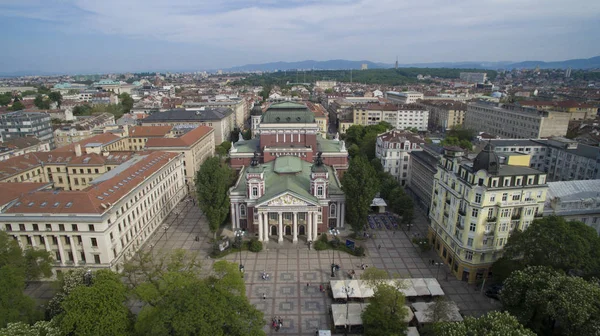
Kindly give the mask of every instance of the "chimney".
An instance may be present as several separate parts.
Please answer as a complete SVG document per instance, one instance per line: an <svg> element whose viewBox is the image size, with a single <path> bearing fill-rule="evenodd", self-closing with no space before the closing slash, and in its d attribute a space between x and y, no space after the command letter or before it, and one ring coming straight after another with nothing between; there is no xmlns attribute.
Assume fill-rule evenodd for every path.
<svg viewBox="0 0 600 336"><path fill-rule="evenodd" d="M81 146L78 142L76 145L75 143L75 153L77 157L80 157L82 155Z"/></svg>

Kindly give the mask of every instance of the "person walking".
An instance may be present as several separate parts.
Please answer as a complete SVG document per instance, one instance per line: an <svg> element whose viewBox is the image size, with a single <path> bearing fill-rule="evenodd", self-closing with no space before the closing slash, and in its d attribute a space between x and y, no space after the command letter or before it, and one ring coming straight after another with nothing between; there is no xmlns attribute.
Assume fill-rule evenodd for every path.
<svg viewBox="0 0 600 336"><path fill-rule="evenodd" d="M263 293L263 300L266 300L266 293Z"/></svg>

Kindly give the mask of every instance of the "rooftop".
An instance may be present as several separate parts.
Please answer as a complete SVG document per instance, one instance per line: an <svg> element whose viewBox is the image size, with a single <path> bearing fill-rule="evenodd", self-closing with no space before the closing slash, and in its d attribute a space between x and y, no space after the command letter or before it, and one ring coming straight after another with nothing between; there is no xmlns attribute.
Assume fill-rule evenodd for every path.
<svg viewBox="0 0 600 336"><path fill-rule="evenodd" d="M146 148L161 147L188 147L196 143L196 142L212 132L214 132L213 128L206 126L199 126L187 132L179 137L175 138L152 138L147 141L145 145Z"/></svg>
<svg viewBox="0 0 600 336"><path fill-rule="evenodd" d="M310 111L306 105L297 103L287 102L283 102L281 103L275 103L271 105L263 115L262 118L261 123L315 123L315 115Z"/></svg>
<svg viewBox="0 0 600 336"><path fill-rule="evenodd" d="M176 109L154 113L143 119L143 123L179 121L220 121L233 113L230 108L205 108L203 109Z"/></svg>
<svg viewBox="0 0 600 336"><path fill-rule="evenodd" d="M163 137L167 134L172 130L173 126L133 126L129 132L129 136L134 137Z"/></svg>

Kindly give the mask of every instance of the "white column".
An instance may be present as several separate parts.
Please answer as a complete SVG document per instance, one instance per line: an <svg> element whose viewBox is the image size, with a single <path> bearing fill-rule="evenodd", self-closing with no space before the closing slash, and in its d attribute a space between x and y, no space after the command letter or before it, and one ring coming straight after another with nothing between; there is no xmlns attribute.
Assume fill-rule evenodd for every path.
<svg viewBox="0 0 600 336"><path fill-rule="evenodd" d="M279 142L278 133L279 132L275 132L276 134L276 142Z"/></svg>
<svg viewBox="0 0 600 336"><path fill-rule="evenodd" d="M281 243L283 242L283 231L282 216L282 212L278 212L278 242Z"/></svg>
<svg viewBox="0 0 600 336"><path fill-rule="evenodd" d="M70 237L71 241L71 251L73 255L73 261L75 265L77 265L79 260L79 258L77 254L76 243L74 239L74 237ZM112 251L108 252L111 253L112 253ZM111 259L112 261L112 258Z"/></svg>
<svg viewBox="0 0 600 336"><path fill-rule="evenodd" d="M260 212L258 212L258 230L259 238L258 238L261 243L264 239L263 232L263 214ZM256 208L255 209L256 211Z"/></svg>
<svg viewBox="0 0 600 336"><path fill-rule="evenodd" d="M301 140L301 135L299 131L298 136L298 142L302 141Z"/></svg>
<svg viewBox="0 0 600 336"><path fill-rule="evenodd" d="M309 241L313 241L312 228L312 212L307 212L307 240Z"/></svg>
<svg viewBox="0 0 600 336"><path fill-rule="evenodd" d="M35 241L35 236L29 236L31 240L32 246L32 248L36 249L34 248L38 245L37 244Z"/></svg>
<svg viewBox="0 0 600 336"><path fill-rule="evenodd" d="M64 265L65 261L65 252L61 241L62 237L59 235L57 235L57 241L58 251L61 257L61 265Z"/></svg>
<svg viewBox="0 0 600 336"><path fill-rule="evenodd" d="M336 228L342 227L341 226L341 217L340 213L341 207L341 202L336 202Z"/></svg>
<svg viewBox="0 0 600 336"><path fill-rule="evenodd" d="M241 226L240 213L240 204L235 203L236 222L236 227L238 230Z"/></svg>
<svg viewBox="0 0 600 336"><path fill-rule="evenodd" d="M236 227L236 219L235 215L236 215L235 207L234 203L231 203L231 215L232 229L235 229Z"/></svg>
<svg viewBox="0 0 600 336"><path fill-rule="evenodd" d="M340 214L341 220L341 227L344 228L345 226L345 202L342 202L341 205L341 210Z"/></svg>
<svg viewBox="0 0 600 336"><path fill-rule="evenodd" d="M297 221L297 217L298 213L294 211L293 216L293 230L292 234L293 238L293 243L297 243L298 239L298 232Z"/></svg>
<svg viewBox="0 0 600 336"><path fill-rule="evenodd" d="M268 242L270 233L269 230L269 226L268 219L269 221L268 212L266 212L262 214L263 218L263 234L264 242Z"/></svg>
<svg viewBox="0 0 600 336"><path fill-rule="evenodd" d="M283 135L283 141L285 144L286 140L286 134L284 130Z"/></svg>
<svg viewBox="0 0 600 336"><path fill-rule="evenodd" d="M318 228L317 230L318 223L317 219L318 213L316 212L314 212L313 215L314 216L313 221L313 241L316 241L318 238Z"/></svg>

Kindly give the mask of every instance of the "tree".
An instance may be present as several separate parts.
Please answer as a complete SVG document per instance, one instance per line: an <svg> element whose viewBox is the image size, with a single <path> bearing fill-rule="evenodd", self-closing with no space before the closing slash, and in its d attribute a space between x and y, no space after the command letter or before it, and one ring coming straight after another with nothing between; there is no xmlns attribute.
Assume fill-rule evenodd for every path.
<svg viewBox="0 0 600 336"><path fill-rule="evenodd" d="M135 326L136 333L142 335L264 335L262 329L264 325L263 314L250 304L245 295L245 285L236 264L225 261L218 261L213 264L213 275L203 279L199 277L200 266L195 262L190 262L184 251L178 251L171 256L155 264L150 262L152 254L142 256L143 262L132 268L126 268L125 274L139 273L142 269L147 276L145 281L139 282L136 277L134 293L145 304L138 316Z"/></svg>
<svg viewBox="0 0 600 336"><path fill-rule="evenodd" d="M90 115L91 113L92 107L86 104L84 105L78 105L73 108L73 113L75 116L79 116Z"/></svg>
<svg viewBox="0 0 600 336"><path fill-rule="evenodd" d="M426 313L429 319L435 323L449 320L451 313L452 306L450 302L446 297L442 296L435 298L433 305L431 305Z"/></svg>
<svg viewBox="0 0 600 336"><path fill-rule="evenodd" d="M377 287L378 285L386 283L390 278L389 273L385 270L374 267L370 267L365 270L361 276L361 280L366 281L369 285L373 287Z"/></svg>
<svg viewBox="0 0 600 336"><path fill-rule="evenodd" d="M225 141L220 144L220 145L216 147L215 151L218 155L223 157L227 156L228 153L232 145L232 143L228 141Z"/></svg>
<svg viewBox="0 0 600 336"><path fill-rule="evenodd" d="M119 95L119 99L120 103L123 107L124 112L129 113L133 107L134 101L133 99L128 93L124 92Z"/></svg>
<svg viewBox="0 0 600 336"><path fill-rule="evenodd" d="M567 272L574 270L580 271L586 275L600 275L600 238L594 229L581 222L573 221L568 222L562 217L550 216L540 219L536 219L524 232L516 231L510 236L504 249L503 258L530 266L547 266Z"/></svg>
<svg viewBox="0 0 600 336"><path fill-rule="evenodd" d="M61 332L54 321L38 321L31 325L21 322L13 323L9 323L4 329L0 329L0 336L60 336Z"/></svg>
<svg viewBox="0 0 600 336"><path fill-rule="evenodd" d="M211 157L204 162L197 173L195 183L199 206L207 218L209 223L209 228L213 233L215 239L217 230L225 220L229 212L230 201L229 199L228 190L233 180L233 173L230 168L217 157Z"/></svg>
<svg viewBox="0 0 600 336"><path fill-rule="evenodd" d="M436 323L433 328L436 336L522 336L535 336L534 332L526 328L513 316L506 312L493 311L478 318L468 316L461 322L446 322Z"/></svg>
<svg viewBox="0 0 600 336"><path fill-rule="evenodd" d="M0 95L0 106L4 106L9 105L12 101L12 93L8 92L1 94Z"/></svg>
<svg viewBox="0 0 600 336"><path fill-rule="evenodd" d="M500 297L504 308L518 319L521 323L530 328L535 332L541 335L596 335L600 329L600 285L596 282L589 282L579 277L571 277L547 267L541 266L531 266L523 270L514 272L505 281Z"/></svg>
<svg viewBox="0 0 600 336"><path fill-rule="evenodd" d="M355 233L360 232L367 221L368 214L374 197L379 189L379 181L374 169L364 156L360 155L351 159L348 171L343 175L342 182L342 189L346 195L352 196L346 199L347 205L346 209L348 222Z"/></svg>
<svg viewBox="0 0 600 336"><path fill-rule="evenodd" d="M75 287L63 301L61 305L64 311L56 317L61 332L68 335L127 335L131 329L131 314L126 304L126 286L121 282L120 275L109 270L99 270L94 273L92 283L88 286L83 285Z"/></svg>
<svg viewBox="0 0 600 336"><path fill-rule="evenodd" d="M362 313L362 317L365 336L385 336L404 335L407 329L407 323L404 321L407 316L407 309L405 305L405 298L402 292L397 287L387 284L378 284L375 288L373 297L369 300L369 304Z"/></svg>
<svg viewBox="0 0 600 336"><path fill-rule="evenodd" d="M50 104L49 100L45 99L41 94L38 94L34 100L34 105L40 109L45 110L50 109Z"/></svg>
<svg viewBox="0 0 600 336"><path fill-rule="evenodd" d="M24 104L20 101L15 101L9 109L9 110L14 111L19 111L25 109L25 108Z"/></svg>
<svg viewBox="0 0 600 336"><path fill-rule="evenodd" d="M62 277L58 280L56 285L59 289L52 299L51 298L46 307L46 318L51 319L63 312L62 305L63 300L76 288L80 286L84 285L84 275L86 274L86 270L82 268L77 268L64 273Z"/></svg>
<svg viewBox="0 0 600 336"><path fill-rule="evenodd" d="M48 94L48 98L52 101L56 103L57 103L58 109L61 106L63 98L61 93L57 91L53 91Z"/></svg>
<svg viewBox="0 0 600 336"><path fill-rule="evenodd" d="M351 158L355 157L360 154L360 149L357 144L353 144L348 148L348 152L350 157Z"/></svg>

